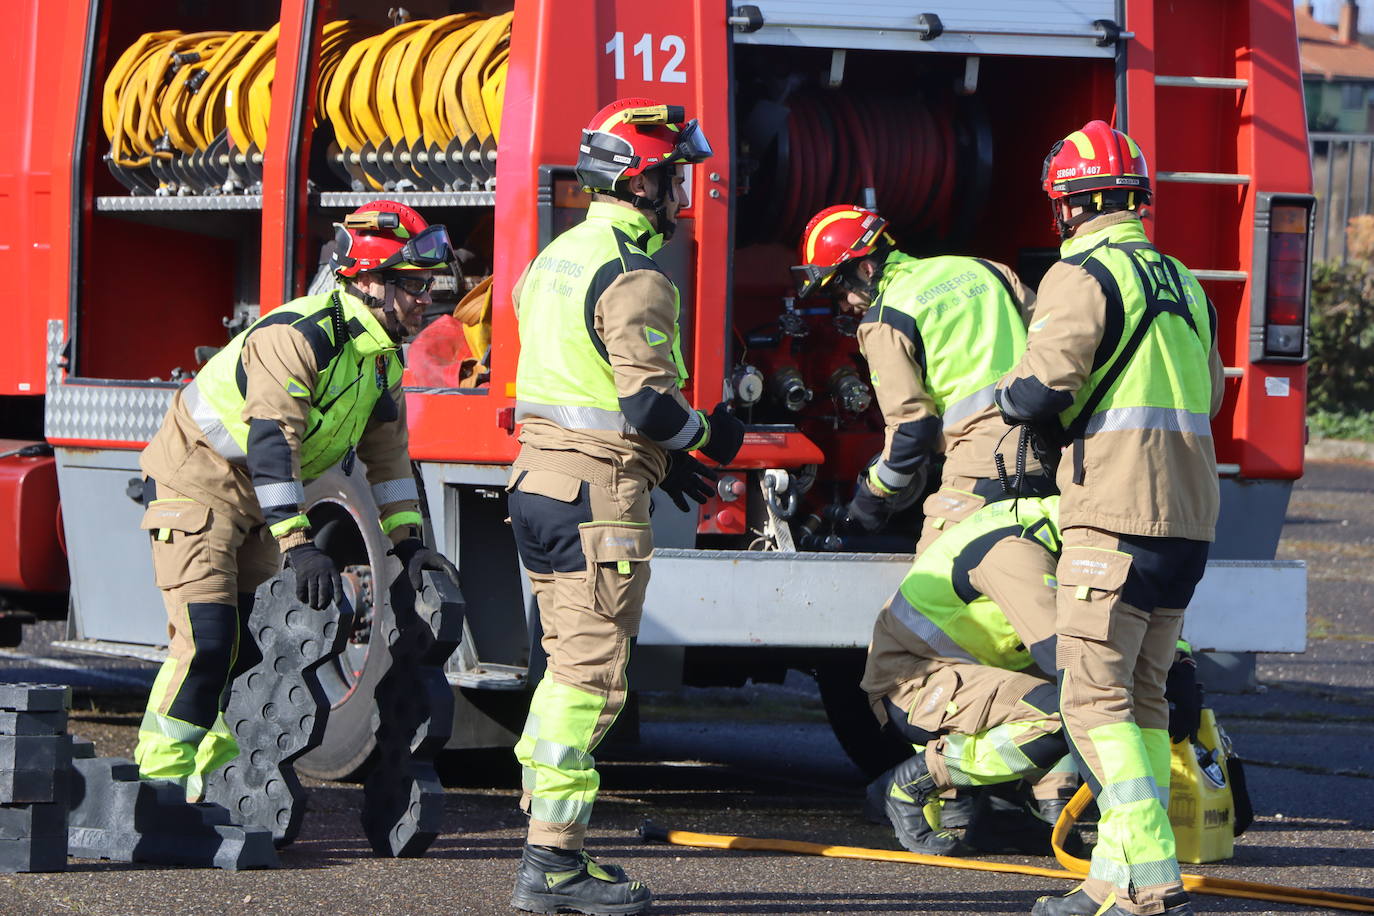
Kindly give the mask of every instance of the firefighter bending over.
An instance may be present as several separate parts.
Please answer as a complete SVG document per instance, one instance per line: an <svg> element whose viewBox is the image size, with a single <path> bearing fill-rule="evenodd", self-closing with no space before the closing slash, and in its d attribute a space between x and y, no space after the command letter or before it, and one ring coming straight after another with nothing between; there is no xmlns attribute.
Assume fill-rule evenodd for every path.
<svg viewBox="0 0 1374 916"><path fill-rule="evenodd" d="M1216 345L1216 314L1196 278L1182 263L1155 250L1139 218L1151 195L1144 154L1130 137L1094 120L1053 146L1041 176L1062 241L1061 256L1040 285L1038 307L1022 360L997 389L997 402L1008 422L1030 424L1047 444L1069 446L1058 468L1064 546L1057 570L1057 631L1061 713L1082 773L1094 791L1101 813L1090 872L1081 888L1064 897L1041 897L1032 912L1046 916L1192 913L1183 888L1166 806L1171 771L1166 680L1187 605L1204 570L1218 512L1219 496L1210 420L1221 404L1223 372Z"/></svg>
<svg viewBox="0 0 1374 916"><path fill-rule="evenodd" d="M903 846L912 852L949 856L970 855L974 850L941 828L939 796L952 789L991 786L1023 779L1033 784L1040 830L1024 829L1024 851L1048 854L1049 828L1078 784L1061 726L1054 672L1055 566L1060 545L1056 518L1058 496L999 501L985 506L939 536L922 552L876 621L862 685L879 720L915 747L917 753L869 785L865 813L874 821L889 820ZM980 848L1008 839L979 821L991 807L981 800L965 838L981 832Z"/></svg>
<svg viewBox="0 0 1374 916"><path fill-rule="evenodd" d="M887 429L883 451L859 482L848 512L849 523L873 532L885 525L901 492L923 491L930 462L943 452L946 459L940 489L926 500L918 554L941 532L984 504L1020 490L1027 495L1051 495L1054 486L1033 460L1026 463L1025 481L1001 481L993 459L1006 430L992 401L995 384L1019 360L1025 344L1025 317L1033 307L1034 295L1005 264L959 256L914 258L896 249L885 220L875 211L848 205L835 205L816 213L805 228L800 245L801 265L792 268L802 298L826 288L844 310L865 316L856 334Z"/></svg>
<svg viewBox="0 0 1374 916"><path fill-rule="evenodd" d="M313 543L303 485L342 462L347 470L360 458L394 553L417 586L422 568L458 575L450 562L422 543L418 493L411 471L398 351L402 341L419 329L434 271L451 259L445 227L428 225L414 210L391 201L375 201L350 214L337 229L334 268L340 283L330 292L289 301L252 324L206 363L194 381L179 391L160 429L141 455L146 509L141 527L150 531L154 571L169 617L170 654L155 679L135 750L141 776L183 784L188 800L201 800L206 776L235 757L239 750L223 719L233 678L261 659L247 627L256 587L279 571L283 556L295 572L299 599L322 611L343 593L340 574L333 560Z"/></svg>
<svg viewBox="0 0 1374 916"><path fill-rule="evenodd" d="M538 605L548 666L535 692L516 754L524 773L521 806L530 819L512 902L515 907L545 914L561 907L589 913L637 913L650 904L650 891L618 868L600 866L582 850L599 779L592 753L624 705L629 648L638 631L651 557L650 490L661 487L683 511L709 497L714 473L687 453L695 449L722 465L732 460L743 442L744 426L720 405L709 414L691 408L679 392L687 377L678 339L679 293L652 256L671 237L683 198L683 167L712 155L698 121L687 119L682 108L634 98L618 100L597 113L582 135L576 175L593 195L585 221L560 235L533 260L514 288L521 342L516 394L521 446L511 478L509 508L519 553Z"/></svg>

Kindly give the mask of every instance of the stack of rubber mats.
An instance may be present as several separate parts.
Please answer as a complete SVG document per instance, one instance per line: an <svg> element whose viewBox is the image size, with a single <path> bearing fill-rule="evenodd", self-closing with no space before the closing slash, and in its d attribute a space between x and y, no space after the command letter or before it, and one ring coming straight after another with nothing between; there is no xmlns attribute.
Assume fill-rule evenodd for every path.
<svg viewBox="0 0 1374 916"><path fill-rule="evenodd" d="M67 869L67 823L70 792L69 779L72 757L72 739L66 732L70 690L65 686L20 683L0 685L0 872L53 872Z"/></svg>
<svg viewBox="0 0 1374 916"><path fill-rule="evenodd" d="M123 758L97 757L93 743L79 739L74 742L71 776L71 804L63 853L81 858L226 869L273 868L279 865L270 831L244 823L242 817L219 804L187 802L183 785L174 782L141 780L136 763Z"/></svg>
<svg viewBox="0 0 1374 916"><path fill-rule="evenodd" d="M330 167L344 185L355 190L492 190L513 14L460 13L437 19L405 22L385 30L357 21L341 20L324 25L318 68L315 127L325 123L335 138L322 137ZM147 32L119 56L106 79L102 99L102 124L110 146L106 159L114 176L134 194L187 195L260 191L268 135L279 26L264 31Z"/></svg>

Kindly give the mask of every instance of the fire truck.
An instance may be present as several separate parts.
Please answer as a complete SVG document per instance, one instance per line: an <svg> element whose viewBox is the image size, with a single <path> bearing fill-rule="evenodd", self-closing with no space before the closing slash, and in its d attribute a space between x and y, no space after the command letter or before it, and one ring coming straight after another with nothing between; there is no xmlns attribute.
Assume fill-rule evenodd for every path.
<svg viewBox="0 0 1374 916"><path fill-rule="evenodd" d="M67 616L66 648L158 660L168 636L140 518L138 457L179 386L250 320L322 283L333 223L368 199L394 198L445 224L463 252L407 358L411 452L433 542L460 567L468 607L463 642L446 669L458 700L451 747L494 747L513 742L542 663L537 619L507 524L504 487L518 446L513 411L518 338L509 289L538 248L581 217L588 200L572 174L580 127L614 97L644 96L685 107L709 135L715 156L689 170L690 203L660 261L682 292L681 330L692 404L708 410L724 397L749 427L745 445L708 503L688 513L657 501L653 576L630 682L640 688L774 681L791 668L816 674L836 734L861 764L875 765L875 731L856 683L874 617L911 561L921 494L882 536L847 536L835 520L884 434L850 319L821 299L795 299L788 272L805 219L833 202L876 204L910 254L962 253L1005 261L1033 285L1058 255L1038 171L1051 142L1095 117L1128 131L1148 152L1157 190L1148 228L1159 246L1192 266L1217 309L1227 392L1214 428L1223 503L1219 534L1185 629L1196 647L1224 652L1299 651L1305 647L1305 568L1274 559L1291 487L1302 472L1312 197L1293 9L1288 0L985 0L978 2L727 0L408 0L247 0L229 5L156 0L19 0L9 6L16 44L5 60L0 180L8 209L0 255L10 303L0 362L0 572L11 627L26 611ZM387 661L370 639L390 610L373 576L386 547L363 475L335 470L306 486L313 529L343 570L358 620L346 651L320 675L333 704L325 741L299 767L323 778L357 773L373 749L371 693Z"/></svg>

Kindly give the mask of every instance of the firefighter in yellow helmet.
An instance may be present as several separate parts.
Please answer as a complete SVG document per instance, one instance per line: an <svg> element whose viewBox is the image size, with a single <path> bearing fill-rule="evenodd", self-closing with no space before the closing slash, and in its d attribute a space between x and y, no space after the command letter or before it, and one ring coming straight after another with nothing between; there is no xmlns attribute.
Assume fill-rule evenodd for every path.
<svg viewBox="0 0 1374 916"><path fill-rule="evenodd" d="M632 97L600 110L583 132L576 174L593 195L585 220L556 238L531 263L514 286L521 345L515 395L522 447L512 469L509 506L517 547L538 604L548 662L515 753L524 771L522 808L531 818L512 900L514 907L535 912L638 913L650 904L650 891L618 868L599 866L582 848L599 781L592 753L624 705L629 648L638 631L652 551L649 491L658 486L684 511L712 494L715 473L687 453L694 449L721 465L732 461L743 441L744 426L720 404L710 414L690 408L679 390L687 378L678 341L678 291L653 258L671 235L682 203L682 167L712 155L701 128L681 108Z"/></svg>
<svg viewBox="0 0 1374 916"><path fill-rule="evenodd" d="M940 489L926 500L918 554L940 533L986 503L1014 494L1049 495L1054 489L1032 458L1017 473L1012 440L1008 445L1006 466L1013 476L1003 481L993 459L1007 430L992 403L995 382L1014 366L1024 347L1026 317L1035 298L1008 266L981 259L955 256L913 258L896 249L885 219L875 211L850 205L835 205L818 212L807 224L800 243L800 265L793 268L800 297L828 289L844 310L863 315L857 336L887 428L883 451L859 481L848 514L850 524L869 532L883 527L903 492L922 491L930 464L943 453L945 460Z"/></svg>
<svg viewBox="0 0 1374 916"><path fill-rule="evenodd" d="M1216 313L1192 272L1151 245L1139 217L1151 191L1144 155L1132 138L1096 120L1053 145L1041 176L1062 241L1061 259L1045 274L1024 357L997 389L997 403L1009 423L1029 424L1049 449L1068 445L1058 469L1064 547L1057 569L1057 622L1060 710L1083 774L1094 790L1101 814L1090 873L1081 888L1065 897L1041 897L1032 912L1046 916L1166 913L1175 916L1193 912L1182 884L1166 807L1171 768L1166 681L1187 604L1203 574L1218 512L1219 496L1210 419L1221 405L1223 373L1216 343Z"/></svg>
<svg viewBox="0 0 1374 916"><path fill-rule="evenodd" d="M445 227L427 225L417 212L391 201L375 201L358 209L336 228L335 289L289 302L257 320L208 361L193 381L177 393L162 425L141 456L146 509L142 525L150 534L154 573L169 615L169 656L155 679L134 754L143 777L182 784L190 801L202 798L205 777L239 753L222 717L233 677L255 665L261 656L247 627L256 587L279 571L283 556L295 573L299 599L322 611L343 593L337 563L313 543L303 484L339 464L361 459L379 512L379 525L395 544L393 552L414 581L425 567L457 575L451 563L422 543L417 486L411 472L398 351L403 340L419 328L434 270L451 258Z"/></svg>

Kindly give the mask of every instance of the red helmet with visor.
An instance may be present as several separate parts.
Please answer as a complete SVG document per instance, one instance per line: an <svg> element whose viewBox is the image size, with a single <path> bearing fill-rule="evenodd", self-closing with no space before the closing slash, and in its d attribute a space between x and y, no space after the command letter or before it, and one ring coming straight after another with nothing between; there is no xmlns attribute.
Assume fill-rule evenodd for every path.
<svg viewBox="0 0 1374 916"><path fill-rule="evenodd" d="M453 257L446 227L436 224L431 226L412 208L393 201L378 200L363 205L335 225L335 250L332 258L333 272L342 277L354 277L366 271L432 270L449 263Z"/></svg>
<svg viewBox="0 0 1374 916"><path fill-rule="evenodd" d="M886 234L887 221L875 211L852 205L833 205L822 210L812 217L804 229L799 246L799 259L802 263L791 268L799 296L805 298L830 283L839 268L846 262L866 257L876 252L882 240L893 243L892 238Z"/></svg>
<svg viewBox="0 0 1374 916"><path fill-rule="evenodd" d="M617 182L658 166L700 162L713 155L710 145L696 118L687 120L684 107L662 104L647 98L633 97L618 100L602 108L582 131L576 174L588 191L614 191Z"/></svg>

